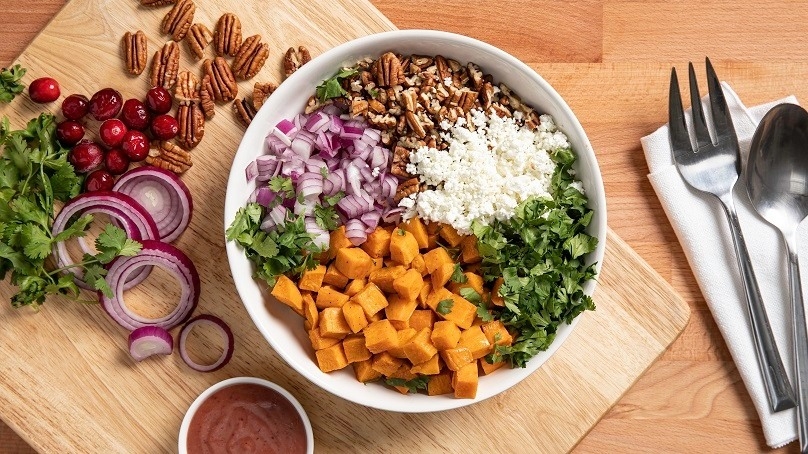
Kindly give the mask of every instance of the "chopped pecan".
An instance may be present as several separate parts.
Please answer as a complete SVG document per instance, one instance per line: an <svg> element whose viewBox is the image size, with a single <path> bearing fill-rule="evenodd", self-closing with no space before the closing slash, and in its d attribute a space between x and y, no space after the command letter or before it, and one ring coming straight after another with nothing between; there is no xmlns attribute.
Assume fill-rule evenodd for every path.
<svg viewBox="0 0 808 454"><path fill-rule="evenodd" d="M452 76L447 60L442 55L438 55L434 57L434 62L436 69L436 73L442 82L448 78L451 78Z"/></svg>
<svg viewBox="0 0 808 454"><path fill-rule="evenodd" d="M178 101L180 105L187 105L200 102L200 82L197 76L193 73L189 71L181 71L178 76L175 88L175 97Z"/></svg>
<svg viewBox="0 0 808 454"><path fill-rule="evenodd" d="M405 115L406 120L407 124L412 131L420 138L424 138L426 135L426 131L425 131L420 119L416 116L414 112L408 111Z"/></svg>
<svg viewBox="0 0 808 454"><path fill-rule="evenodd" d="M176 42L169 41L158 51L153 56L150 74L150 82L152 86L162 86L168 89L174 86L177 77L179 65L179 47Z"/></svg>
<svg viewBox="0 0 808 454"><path fill-rule="evenodd" d="M494 100L494 89L493 85L489 82L485 82L482 87L479 94L481 106L484 111L488 111L492 104Z"/></svg>
<svg viewBox="0 0 808 454"><path fill-rule="evenodd" d="M368 108L368 101L360 98L354 98L351 103L350 114L353 117L361 116L367 114Z"/></svg>
<svg viewBox="0 0 808 454"><path fill-rule="evenodd" d="M156 7L168 5L176 3L176 0L140 0L140 4L144 6L151 7Z"/></svg>
<svg viewBox="0 0 808 454"><path fill-rule="evenodd" d="M216 101L221 102L225 102L232 101L237 96L238 88L235 78L227 62L221 57L217 57L213 60L207 59L203 62L203 71L208 76L210 81L209 92Z"/></svg>
<svg viewBox="0 0 808 454"><path fill-rule="evenodd" d="M234 13L227 13L220 17L214 30L213 41L217 56L235 56L239 49L242 43L242 29L240 20Z"/></svg>
<svg viewBox="0 0 808 454"><path fill-rule="evenodd" d="M270 82L266 83L256 82L253 89L253 102L252 100L253 107L256 111L260 109L268 97L279 87L275 84Z"/></svg>
<svg viewBox="0 0 808 454"><path fill-rule="evenodd" d="M379 101L375 99L372 99L368 101L369 107L369 109L376 113L381 113L385 112L386 109L384 105Z"/></svg>
<svg viewBox="0 0 808 454"><path fill-rule="evenodd" d="M145 34L140 29L134 33L126 32L122 40L122 46L126 68L129 73L135 75L141 74L145 69L147 62L147 42Z"/></svg>
<svg viewBox="0 0 808 454"><path fill-rule="evenodd" d="M235 56L232 65L232 69L235 76L241 79L249 79L256 75L263 66L269 54L269 46L265 43L261 43L261 39L260 35L254 35L245 39Z"/></svg>
<svg viewBox="0 0 808 454"><path fill-rule="evenodd" d="M189 152L177 145L167 141L163 141L158 143L156 147L150 150L145 162L150 165L179 174L183 173L189 169L192 165L191 156Z"/></svg>
<svg viewBox="0 0 808 454"><path fill-rule="evenodd" d="M400 178L408 179L414 177L406 169L406 167L409 162L410 151L404 147L396 146L393 153L393 159L391 169L392 174Z"/></svg>
<svg viewBox="0 0 808 454"><path fill-rule="evenodd" d="M477 99L478 94L476 91L472 91L466 88L462 88L464 89L459 90L460 95L457 104L464 112L469 112L474 106Z"/></svg>
<svg viewBox="0 0 808 454"><path fill-rule="evenodd" d="M197 146L203 138L205 130L205 120L204 115L200 107L196 102L189 105L179 105L177 113L177 118L179 127L178 140L186 149L191 149Z"/></svg>
<svg viewBox="0 0 808 454"><path fill-rule="evenodd" d="M377 86L382 87L391 87L399 84L403 82L404 78L400 60L393 52L387 52L374 62L371 70L375 77Z"/></svg>
<svg viewBox="0 0 808 454"><path fill-rule="evenodd" d="M399 183L394 198L394 202L397 204L404 198L416 193L420 191L420 186L419 181L417 177L413 177Z"/></svg>
<svg viewBox="0 0 808 454"><path fill-rule="evenodd" d="M252 120L255 116L257 112L253 104L246 99L236 98L233 103L233 109L236 116L245 127L249 126Z"/></svg>
<svg viewBox="0 0 808 454"><path fill-rule="evenodd" d="M418 106L417 95L416 91L411 88L407 90L404 90L401 94L401 102L405 110L410 112L414 112Z"/></svg>
<svg viewBox="0 0 808 454"><path fill-rule="evenodd" d="M412 65L414 65L418 68L417 72L421 72L433 64L433 60L430 56L417 56L413 55L410 60Z"/></svg>
<svg viewBox="0 0 808 454"><path fill-rule="evenodd" d="M467 63L467 69L469 77L472 82L474 90L478 91L482 88L483 84L483 74L479 67L472 63Z"/></svg>
<svg viewBox="0 0 808 454"><path fill-rule="evenodd" d="M186 42L191 53L200 61L204 57L204 50L213 39L211 32L204 24L196 23L190 27L186 37Z"/></svg>
<svg viewBox="0 0 808 454"><path fill-rule="evenodd" d="M495 114L502 118L508 118L513 115L509 109L499 102L496 103L494 103L490 106L490 110Z"/></svg>
<svg viewBox="0 0 808 454"><path fill-rule="evenodd" d="M292 46L286 52L283 61L284 72L286 77L288 77L298 69L312 59L307 47L301 46L300 45L296 51Z"/></svg>
<svg viewBox="0 0 808 454"><path fill-rule="evenodd" d="M196 6L192 0L178 0L164 18L161 25L161 32L164 34L171 34L173 40L178 42L184 38L192 24Z"/></svg>
<svg viewBox="0 0 808 454"><path fill-rule="evenodd" d="M215 114L215 106L213 96L213 92L210 75L205 75L202 81L200 91L200 105L206 119L209 120L213 118Z"/></svg>
<svg viewBox="0 0 808 454"><path fill-rule="evenodd" d="M395 128L397 119L389 114L379 115L373 114L369 114L368 119L371 124L383 130L391 129Z"/></svg>

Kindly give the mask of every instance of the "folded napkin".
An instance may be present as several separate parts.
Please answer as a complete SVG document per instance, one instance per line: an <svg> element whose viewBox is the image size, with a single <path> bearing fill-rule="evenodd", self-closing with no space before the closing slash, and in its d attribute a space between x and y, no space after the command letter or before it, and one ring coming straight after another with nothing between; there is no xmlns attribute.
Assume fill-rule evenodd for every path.
<svg viewBox="0 0 808 454"><path fill-rule="evenodd" d="M690 188L679 175L672 158L667 124L650 135L642 138L641 142L650 171L648 177L673 227L717 325L722 334L760 418L767 443L770 447L779 447L797 438L796 411L792 409L775 413L770 411L756 356L742 283L725 213L716 198ZM759 217L752 207L742 177L735 188L734 197L740 223L752 261L767 312L782 359L791 379L793 367L790 297L788 292L786 254L778 231ZM744 167L752 136L759 121L774 105L784 102L798 103L793 96L747 109L729 85L722 83L738 138ZM803 225L798 232L798 244L800 256L805 258L808 251L808 236ZM706 96L702 101L704 110L709 119L709 103ZM689 109L687 114L689 127L691 118Z"/></svg>

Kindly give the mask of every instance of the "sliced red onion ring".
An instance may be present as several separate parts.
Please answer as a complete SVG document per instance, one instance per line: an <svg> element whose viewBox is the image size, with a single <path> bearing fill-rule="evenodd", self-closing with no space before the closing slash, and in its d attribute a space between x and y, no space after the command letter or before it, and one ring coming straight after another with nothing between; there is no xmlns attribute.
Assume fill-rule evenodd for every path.
<svg viewBox="0 0 808 454"><path fill-rule="evenodd" d="M146 326L133 330L129 335L128 342L130 354L136 361L140 361L154 355L170 355L173 351L173 339L170 333L166 330L162 328L154 326Z"/></svg>
<svg viewBox="0 0 808 454"><path fill-rule="evenodd" d="M231 360L234 350L234 338L231 330L227 324L216 316L206 314L202 314L188 321L182 328L180 332L179 347L180 355L186 364L193 369L200 372L210 372L215 371L225 366ZM186 346L187 338L194 327L200 324L209 324L215 327L220 334L224 345L222 354L216 361L211 364L205 365L197 363L192 359L188 353Z"/></svg>
<svg viewBox="0 0 808 454"><path fill-rule="evenodd" d="M99 291L99 298L106 312L117 322L126 329L133 330L145 326L156 326L169 330L187 320L198 303L200 287L199 275L193 263L182 251L170 244L154 240L142 240L142 250L134 256L128 257L118 257L108 265L108 271L105 278L113 293L111 299ZM124 288L123 284L129 276L146 266L157 266L166 270L176 277L180 284L181 292L180 300L172 312L165 316L157 318L147 318L133 312L126 306L123 296Z"/></svg>

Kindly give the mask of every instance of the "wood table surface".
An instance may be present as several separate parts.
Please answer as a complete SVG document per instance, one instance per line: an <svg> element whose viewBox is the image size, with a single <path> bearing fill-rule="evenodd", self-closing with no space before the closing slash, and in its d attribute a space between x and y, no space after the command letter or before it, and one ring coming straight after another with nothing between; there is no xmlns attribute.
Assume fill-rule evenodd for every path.
<svg viewBox="0 0 808 454"><path fill-rule="evenodd" d="M500 0L483 5L457 0L429 1L371 0L398 28L433 28L462 33L494 44L537 68L550 83L563 80L566 89L561 93L578 115L591 140L603 172L607 195L610 227L633 248L687 300L693 313L683 334L576 447L576 452L796 452L795 443L779 450L768 450L757 415L689 268L683 252L646 177L648 171L638 140L666 121L667 80L671 64L683 67L690 60L699 62L708 54L722 77L730 82L749 105L793 94L808 100L806 53L805 38L808 33L808 5L800 2L769 2L639 1L635 2L586 0L560 2L553 0ZM0 67L10 64L63 5L65 0L4 1L0 22ZM33 451L0 421L0 453L27 453Z"/></svg>

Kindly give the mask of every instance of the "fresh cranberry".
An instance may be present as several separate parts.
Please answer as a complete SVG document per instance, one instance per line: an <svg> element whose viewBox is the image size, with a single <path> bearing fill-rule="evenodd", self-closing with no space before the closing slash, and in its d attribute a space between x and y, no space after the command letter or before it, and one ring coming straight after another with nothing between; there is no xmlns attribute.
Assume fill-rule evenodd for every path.
<svg viewBox="0 0 808 454"><path fill-rule="evenodd" d="M150 145L150 141L142 132L134 130L130 130L125 135L121 145L121 149L128 159L133 162L138 162L144 160L148 155Z"/></svg>
<svg viewBox="0 0 808 454"><path fill-rule="evenodd" d="M79 94L71 94L62 101L62 112L65 118L71 120L76 120L80 119L86 115L88 111L88 105L89 101L86 96Z"/></svg>
<svg viewBox="0 0 808 454"><path fill-rule="evenodd" d="M84 183L85 191L89 192L98 191L112 191L115 181L113 175L107 171L102 169L94 171L87 176Z"/></svg>
<svg viewBox="0 0 808 454"><path fill-rule="evenodd" d="M153 119L151 126L151 132L156 139L165 141L173 138L179 133L179 126L177 120L173 117L164 113L163 115L159 115Z"/></svg>
<svg viewBox="0 0 808 454"><path fill-rule="evenodd" d="M48 77L42 77L31 82L29 86L29 96L34 102L41 103L47 103L52 102L58 99L60 95L60 88L58 83L55 79Z"/></svg>
<svg viewBox="0 0 808 454"><path fill-rule="evenodd" d="M85 130L82 124L73 120L66 120L59 123L56 128L56 134L60 143L65 146L72 146L78 143L85 135Z"/></svg>
<svg viewBox="0 0 808 454"><path fill-rule="evenodd" d="M113 175L119 175L125 173L129 166L130 160L124 151L119 148L113 148L106 153L104 160L106 169Z"/></svg>
<svg viewBox="0 0 808 454"><path fill-rule="evenodd" d="M101 121L112 118L118 115L122 107L123 100L122 95L118 91L111 88L104 88L93 95L89 101L89 112L96 120Z"/></svg>
<svg viewBox="0 0 808 454"><path fill-rule="evenodd" d="M173 100L169 91L165 88L161 86L155 86L148 91L146 97L146 104L150 110L156 114L165 114L171 110Z"/></svg>
<svg viewBox="0 0 808 454"><path fill-rule="evenodd" d="M124 136L128 130L125 124L121 120L113 118L104 121L99 128L99 135L102 142L110 148L120 145L123 140Z"/></svg>
<svg viewBox="0 0 808 454"><path fill-rule="evenodd" d="M100 167L103 161L104 155L102 148L97 143L85 140L81 141L69 152L68 159L78 173L87 173Z"/></svg>
<svg viewBox="0 0 808 454"><path fill-rule="evenodd" d="M148 128L151 116L144 103L137 99L128 99L123 105L120 118L128 128L142 131Z"/></svg>

